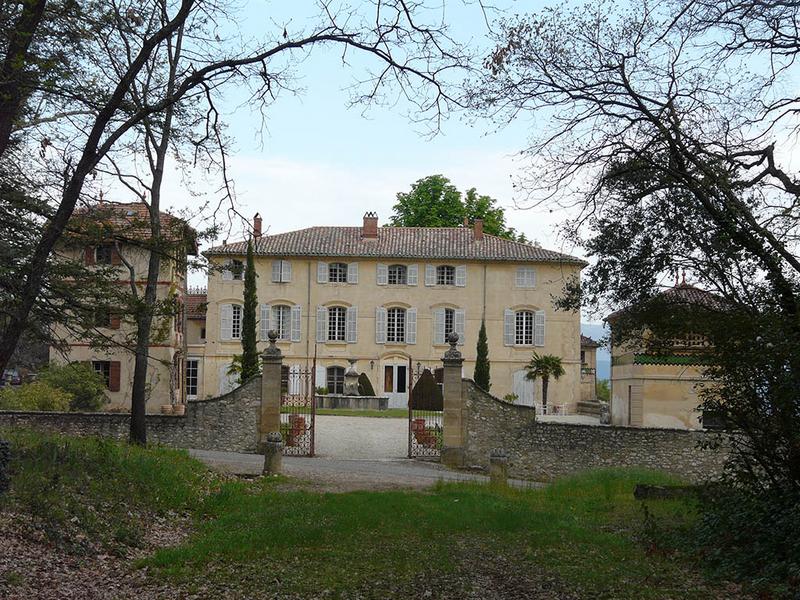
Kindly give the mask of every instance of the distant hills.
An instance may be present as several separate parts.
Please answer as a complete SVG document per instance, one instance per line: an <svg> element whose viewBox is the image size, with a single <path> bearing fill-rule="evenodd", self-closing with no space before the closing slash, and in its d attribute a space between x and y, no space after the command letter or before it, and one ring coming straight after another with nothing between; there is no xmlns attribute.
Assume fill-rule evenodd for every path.
<svg viewBox="0 0 800 600"><path fill-rule="evenodd" d="M609 350L607 345L598 348L597 356L597 379L610 379L610 366L611 362ZM586 336L590 337L601 343L608 334L608 330L603 324L595 323L581 323L581 333Z"/></svg>

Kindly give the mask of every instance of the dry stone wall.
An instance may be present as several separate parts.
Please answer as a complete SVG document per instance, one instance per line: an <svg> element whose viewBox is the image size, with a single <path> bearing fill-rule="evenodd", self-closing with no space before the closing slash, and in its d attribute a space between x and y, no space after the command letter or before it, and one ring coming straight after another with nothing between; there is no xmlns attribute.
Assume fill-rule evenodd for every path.
<svg viewBox="0 0 800 600"><path fill-rule="evenodd" d="M261 377L254 377L244 385L220 397L204 400L188 401L184 416L160 415L147 415L147 433L149 442L175 447L253 453L257 451L258 434L261 400ZM0 428L26 428L75 435L108 437L119 439L128 439L130 415L121 413L69 413L0 411Z"/></svg>
<svg viewBox="0 0 800 600"><path fill-rule="evenodd" d="M621 467L638 467L670 472L692 481L703 481L720 473L727 453L726 449L712 450L701 449L697 444L715 434L697 431L569 424L535 421L533 408L513 405L498 399L477 388L471 380L463 380L466 461L468 466L488 468L491 450L504 449L508 455L510 476L545 481L558 477L598 468Z"/></svg>

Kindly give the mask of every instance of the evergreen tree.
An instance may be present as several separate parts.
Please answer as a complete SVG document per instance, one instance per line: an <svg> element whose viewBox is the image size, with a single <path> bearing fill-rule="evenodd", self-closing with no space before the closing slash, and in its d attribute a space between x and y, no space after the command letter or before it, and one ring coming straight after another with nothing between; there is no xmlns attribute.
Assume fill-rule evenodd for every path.
<svg viewBox="0 0 800 600"><path fill-rule="evenodd" d="M259 360L256 336L256 311L257 307L256 274L255 270L252 239L248 240L245 275L244 280L244 303L242 321L242 332L241 336L242 350L240 381L242 383L259 373Z"/></svg>
<svg viewBox="0 0 800 600"><path fill-rule="evenodd" d="M476 385L480 388L488 392L491 386L490 379L490 363L488 357L488 345L485 325L485 321L482 321L477 343L477 355L474 374L474 380Z"/></svg>

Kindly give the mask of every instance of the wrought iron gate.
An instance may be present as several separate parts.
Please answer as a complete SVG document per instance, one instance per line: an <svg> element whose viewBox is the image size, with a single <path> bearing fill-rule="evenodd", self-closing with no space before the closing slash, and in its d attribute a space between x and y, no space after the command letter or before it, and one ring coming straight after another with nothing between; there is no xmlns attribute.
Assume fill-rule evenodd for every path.
<svg viewBox="0 0 800 600"><path fill-rule="evenodd" d="M315 450L316 385L315 378L315 368L304 370L298 364L292 367L284 365L281 372L281 433L284 444L283 451L284 455L303 456L314 456Z"/></svg>
<svg viewBox="0 0 800 600"><path fill-rule="evenodd" d="M418 365L416 371L412 369L409 361L410 382L409 386L408 423L408 458L416 458L439 459L443 443L443 416L442 369L429 370Z"/></svg>

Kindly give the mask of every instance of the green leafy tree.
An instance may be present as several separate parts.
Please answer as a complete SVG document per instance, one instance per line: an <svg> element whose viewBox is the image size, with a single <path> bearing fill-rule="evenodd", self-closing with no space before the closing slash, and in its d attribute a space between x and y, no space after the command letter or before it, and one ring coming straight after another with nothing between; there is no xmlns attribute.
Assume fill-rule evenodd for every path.
<svg viewBox="0 0 800 600"><path fill-rule="evenodd" d="M596 391L596 396L598 400L605 402L610 402L610 389L609 380L605 379L602 379L597 381L595 385Z"/></svg>
<svg viewBox="0 0 800 600"><path fill-rule="evenodd" d="M561 358L554 355L540 355L534 351L531 361L526 367L527 372L526 377L529 380L534 381L538 379L542 379L542 398L543 412L546 413L547 407L548 388L550 379L557 380L566 373L562 364Z"/></svg>
<svg viewBox="0 0 800 600"><path fill-rule="evenodd" d="M38 374L38 381L72 395L72 399L69 406L69 410L83 412L97 411L107 402L106 387L103 379L89 364L76 362L63 365L50 364Z"/></svg>
<svg viewBox="0 0 800 600"><path fill-rule="evenodd" d="M256 279L252 239L248 239L246 265L244 277L244 302L242 320L242 333L241 337L242 351L240 380L241 384L259 373L259 360L256 336L256 314L257 304Z"/></svg>
<svg viewBox="0 0 800 600"><path fill-rule="evenodd" d="M490 377L490 364L488 356L488 345L485 325L485 321L482 321L477 343L477 355L474 374L474 380L476 385L482 389L488 392L491 386Z"/></svg>
<svg viewBox="0 0 800 600"><path fill-rule="evenodd" d="M411 191L397 193L397 203L393 206L394 213L389 220L390 226L421 227L457 227L462 225L465 219L471 221L483 219L485 233L519 241L526 242L525 234L517 234L514 229L506 227L504 210L496 205L498 201L486 195L479 195L476 189L471 187L462 198L462 194L444 175L438 174L420 179L411 185Z"/></svg>

